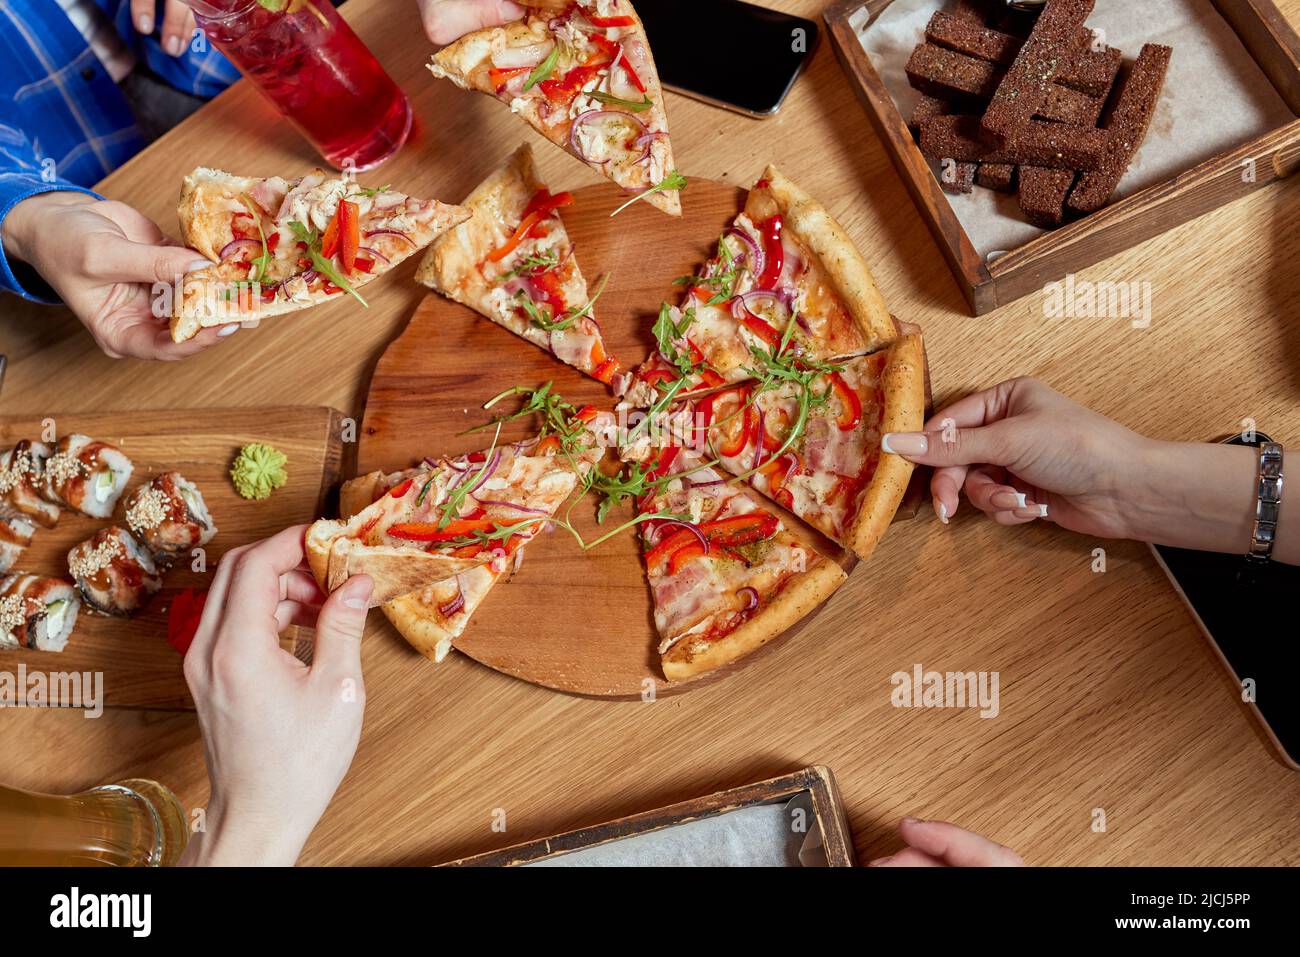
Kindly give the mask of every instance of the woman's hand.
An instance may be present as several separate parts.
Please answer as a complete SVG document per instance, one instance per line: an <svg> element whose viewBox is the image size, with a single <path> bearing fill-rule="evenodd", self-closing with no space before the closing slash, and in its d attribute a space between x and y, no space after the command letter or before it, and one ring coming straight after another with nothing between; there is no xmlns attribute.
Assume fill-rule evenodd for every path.
<svg viewBox="0 0 1300 957"><path fill-rule="evenodd" d="M153 284L164 283L175 291L182 274L212 265L197 252L178 245L142 214L121 202L99 200L81 193L56 191L31 197L16 204L3 221L3 243L8 254L32 266L85 325L103 352L113 358L176 360L190 356L241 328L236 324L205 330L192 340L179 344L172 342L169 329L170 298L162 301L165 315L155 315Z"/></svg>
<svg viewBox="0 0 1300 957"><path fill-rule="evenodd" d="M181 0L164 0L160 42L163 50L171 56L180 56L192 36L196 26L192 10ZM131 0L130 4L132 21L140 34L148 36L155 30L155 16L158 5L157 0Z"/></svg>
<svg viewBox="0 0 1300 957"><path fill-rule="evenodd" d="M292 865L351 764L361 731L365 698L359 653L373 581L365 576L354 577L325 600L304 563L304 526L297 526L258 544L234 549L223 557L209 592L199 628L184 660L185 676L196 703L211 787L204 832L194 835L182 859L182 864ZM315 648L310 668L278 646L278 635L291 624L315 625Z"/></svg>
<svg viewBox="0 0 1300 957"><path fill-rule="evenodd" d="M899 825L900 835L908 847L896 854L871 861L868 866L877 867L1024 867L1024 860L1011 849L947 822L937 821L924 821L909 817L902 819Z"/></svg>
<svg viewBox="0 0 1300 957"><path fill-rule="evenodd" d="M418 0L422 19L426 33L431 41L438 46L450 44L464 35L476 30L522 19L526 15L523 7L509 0Z"/></svg>
<svg viewBox="0 0 1300 957"><path fill-rule="evenodd" d="M944 523L956 512L962 489L972 504L1003 525L1018 525L1044 517L1072 531L1108 538L1127 538L1181 547L1244 553L1249 546L1254 517L1257 453L1252 448L1219 444L1162 442L1148 439L1076 403L1035 380L1020 377L955 402L933 415L922 432L885 435L882 446L917 464L935 466L931 487L936 512ZM1288 562L1300 561L1300 522L1280 525L1274 558Z"/></svg>

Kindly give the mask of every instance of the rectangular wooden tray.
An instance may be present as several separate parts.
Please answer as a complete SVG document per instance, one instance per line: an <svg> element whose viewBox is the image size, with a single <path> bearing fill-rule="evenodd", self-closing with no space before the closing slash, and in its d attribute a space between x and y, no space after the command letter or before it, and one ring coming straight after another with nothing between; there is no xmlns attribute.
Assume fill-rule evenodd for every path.
<svg viewBox="0 0 1300 957"><path fill-rule="evenodd" d="M1041 236L986 263L971 242L910 133L906 123L856 35L849 19L865 8L872 20L893 0L845 0L832 4L824 14L837 55L860 101L954 274L975 315L982 315L1053 282L1132 247L1295 172L1300 166L1300 119L1295 119L1227 153L1219 154L1169 180L1148 187L1075 222ZM1271 0L1208 0L1226 20L1295 116L1300 116L1300 40ZM1249 183L1241 173L1247 161L1254 161L1256 176Z"/></svg>
<svg viewBox="0 0 1300 957"><path fill-rule="evenodd" d="M791 774L720 792L602 824L449 862L442 866L514 866L531 863L634 836L646 834L747 807L788 801L802 794L809 795L813 818L820 831L826 867L851 867L855 865L853 841L832 772L826 766L812 766Z"/></svg>
<svg viewBox="0 0 1300 957"><path fill-rule="evenodd" d="M186 588L207 589L220 557L229 549L265 538L293 524L308 522L324 512L325 500L339 481L342 461L341 413L327 407L277 407L173 412L70 413L39 417L0 417L0 450L24 438L40 438L47 425L60 436L77 431L120 447L136 466L127 493L160 472L175 468L199 486L219 530L206 549L206 573L195 573L189 564L180 563L165 576L163 589L138 616L128 619L81 613L67 648L58 654L25 649L0 651L0 672L46 675L52 704L79 705L78 701L61 702L59 688L76 694L76 688L52 676L61 673L102 674L102 706L175 710L193 708L182 671L183 658L167 641L168 610L173 596ZM67 550L109 524L124 524L121 502L112 520L101 521L65 511L55 529L40 529L14 569L67 579ZM253 442L269 443L287 454L289 482L263 501L240 499L227 473L242 445Z"/></svg>

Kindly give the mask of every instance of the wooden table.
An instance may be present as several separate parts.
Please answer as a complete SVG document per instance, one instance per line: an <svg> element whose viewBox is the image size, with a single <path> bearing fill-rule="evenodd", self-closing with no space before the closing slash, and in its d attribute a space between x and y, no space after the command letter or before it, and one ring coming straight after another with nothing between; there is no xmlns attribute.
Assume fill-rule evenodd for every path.
<svg viewBox="0 0 1300 957"><path fill-rule="evenodd" d="M894 821L905 814L954 820L1017 848L1034 864L1295 864L1300 862L1300 777L1284 768L1263 742L1187 613L1143 545L1099 542L1045 525L1005 530L964 508L948 528L928 516L897 526L812 625L787 646L721 683L652 703L609 703L565 697L503 676L455 655L439 668L413 658L380 616L373 616L364 657L408 656L404 680L370 687L365 731L352 769L302 857L309 864L433 863L609 819L821 762L837 773L862 861L895 849ZM1201 440L1234 431L1245 416L1290 444L1300 441L1300 183L1282 183L1090 269L1082 278L1151 282L1155 314L1146 331L1121 320L1049 320L1036 295L974 320L825 44L778 120L755 122L672 95L669 106L681 168L688 174L746 184L772 159L830 207L864 251L895 314L925 327L937 401L1019 374L1034 374L1092 407L1159 438ZM103 358L67 312L4 301L0 340L11 361L2 409L14 413L300 403L332 405L358 418L372 364L421 298L410 267L371 289L369 312L335 304L301 319L271 320L180 366L145 366ZM343 13L411 97L419 123L411 144L374 180L455 201L529 134L499 105L430 79L413 1L351 0ZM201 745L192 714L112 712L93 722L72 711L0 713L0 781L57 793L137 774L163 780L193 807L208 799ZM106 180L100 187L171 228L181 175L199 163L257 175L295 171L316 162L305 144L241 83ZM926 669L999 671L1002 713L987 721L972 711L892 708L890 674L920 662ZM537 149L544 177L565 188L594 178L544 144ZM771 5L817 17L819 0L789 0ZM1106 573L1092 572L1094 548L1106 548ZM508 832L492 831L494 809L506 810ZM1094 808L1105 810L1106 832L1091 830ZM1300 0L1283 0L1286 15L1300 21Z"/></svg>

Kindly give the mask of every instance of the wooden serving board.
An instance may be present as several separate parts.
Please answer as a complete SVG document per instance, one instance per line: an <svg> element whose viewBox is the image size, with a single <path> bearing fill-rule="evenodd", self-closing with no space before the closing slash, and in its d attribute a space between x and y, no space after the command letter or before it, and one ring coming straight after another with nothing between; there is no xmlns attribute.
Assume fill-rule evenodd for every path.
<svg viewBox="0 0 1300 957"><path fill-rule="evenodd" d="M29 672L101 672L105 706L173 710L193 708L182 672L182 657L167 641L167 613L174 595L187 588L206 589L220 557L232 548L270 536L288 526L311 521L326 507L325 497L339 481L341 470L340 412L324 407L280 407L174 412L69 413L37 418L0 417L0 448L8 448L21 439L39 437L50 419L59 436L77 431L116 445L134 461L135 470L126 493L163 471L176 469L200 487L219 531L206 548L206 572L200 574L181 562L165 576L163 589L136 618L121 619L82 612L68 646L60 655L32 650L0 651L0 669L16 675L21 663ZM66 552L105 525L125 523L121 502L112 520L98 520L65 511L55 529L40 529L15 568L43 575L67 578ZM263 501L240 499L227 474L241 447L250 442L269 443L288 455L288 483Z"/></svg>
<svg viewBox="0 0 1300 957"><path fill-rule="evenodd" d="M520 570L509 580L503 578L477 611L455 647L486 666L540 685L573 694L616 698L673 692L743 667L753 656L687 683L669 683L661 675L650 593L636 533L627 533L584 553L567 532L558 529L529 543ZM471 310L432 293L417 308L408 326L380 358L371 382L358 449L358 473L406 468L425 455L461 454L490 446L492 431L461 434L486 422L492 414L480 408L484 401L514 386L537 387L549 381L571 402L613 408L611 391ZM745 191L726 184L692 179L685 198L685 215L679 221L640 203L611 219L609 214L626 196L610 184L576 190L576 203L562 213L589 286L594 287L603 269L610 277L595 311L609 349L629 370L637 367L655 346L650 331L661 300L680 301L674 278L695 273L712 254L718 237L744 204ZM577 504L571 518L587 542L632 517L631 509L613 511L602 528L595 523L593 500ZM786 516L847 569L856 559L791 516ZM502 432L503 442L535 434L536 422L514 423ZM765 653L800 630L798 625L762 649ZM512 411L519 405L507 400L491 412Z"/></svg>

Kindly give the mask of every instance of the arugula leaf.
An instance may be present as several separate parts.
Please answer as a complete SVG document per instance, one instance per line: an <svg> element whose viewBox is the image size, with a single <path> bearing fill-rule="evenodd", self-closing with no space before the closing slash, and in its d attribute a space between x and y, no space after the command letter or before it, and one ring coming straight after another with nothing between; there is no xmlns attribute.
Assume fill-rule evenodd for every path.
<svg viewBox="0 0 1300 957"><path fill-rule="evenodd" d="M530 72L522 89L523 92L527 92L540 81L548 77L554 70L558 62L561 50L561 44L557 41L550 54Z"/></svg>
<svg viewBox="0 0 1300 957"><path fill-rule="evenodd" d="M531 256L526 258L515 268L497 277L497 282L505 282L525 274L535 274L547 271L558 266L560 259L558 250L551 250L539 256Z"/></svg>
<svg viewBox="0 0 1300 957"><path fill-rule="evenodd" d="M682 276L673 280L674 285L687 285L718 289L716 293L705 304L711 306L721 304L732 298L738 281L744 269L743 263L739 261L725 244L724 237L720 237L718 243L718 262L721 269L715 274ZM713 273L713 265L708 272Z"/></svg>
<svg viewBox="0 0 1300 957"><path fill-rule="evenodd" d="M332 262L321 255L319 251L320 243L320 236L317 230L296 221L291 221L288 225L296 240L305 244L314 269L325 276L332 283L355 297L363 306L368 308L368 303L338 271Z"/></svg>
<svg viewBox="0 0 1300 957"><path fill-rule="evenodd" d="M241 194L239 198L248 210L257 227L262 249L262 255L253 259L250 264L257 269L256 281L260 284L264 280L272 258L272 254L268 247L259 209L248 196Z"/></svg>
<svg viewBox="0 0 1300 957"><path fill-rule="evenodd" d="M638 194L613 211L609 216L612 218L638 201L646 198L655 193L663 191L677 191L684 190L688 184L687 179L674 169L659 183Z"/></svg>
<svg viewBox="0 0 1300 957"><path fill-rule="evenodd" d="M369 188L358 188L358 194L373 198L377 194L388 191L390 188L390 184L383 185L385 186Z"/></svg>
<svg viewBox="0 0 1300 957"><path fill-rule="evenodd" d="M623 107L633 112L642 112L648 109L653 105L647 94L642 101L635 101L622 98L597 90L586 92L586 96L603 104Z"/></svg>
<svg viewBox="0 0 1300 957"><path fill-rule="evenodd" d="M546 331L560 331L568 329L579 319L588 315L603 292L608 280L608 273L602 278L595 295L591 297L586 304L580 308L568 311L561 319L553 320L541 311L522 291L515 296L524 296L522 304L532 320L534 324Z"/></svg>
<svg viewBox="0 0 1300 957"><path fill-rule="evenodd" d="M447 499L439 507L441 513L437 524L440 529L444 529L459 515L462 504L471 491L483 477L492 463L501 431L501 426L499 422L493 441L487 452L483 465L476 473L467 477L448 490ZM432 478L417 500L417 504L421 503Z"/></svg>

